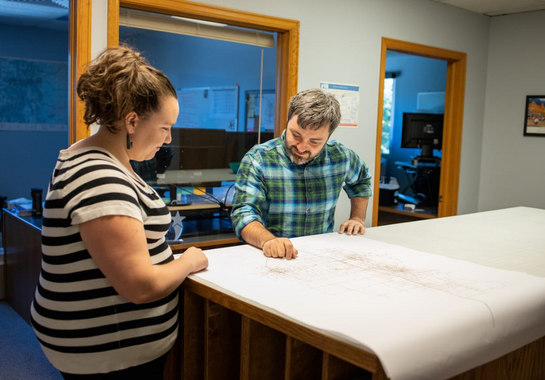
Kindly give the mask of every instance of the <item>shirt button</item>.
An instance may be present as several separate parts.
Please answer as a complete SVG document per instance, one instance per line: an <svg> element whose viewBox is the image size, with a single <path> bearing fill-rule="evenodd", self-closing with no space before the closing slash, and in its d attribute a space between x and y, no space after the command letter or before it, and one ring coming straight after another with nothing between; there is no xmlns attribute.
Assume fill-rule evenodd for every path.
<svg viewBox="0 0 545 380"><path fill-rule="evenodd" d="M309 192L311 192L311 188L310 187L306 190Z"/></svg>
<svg viewBox="0 0 545 380"><path fill-rule="evenodd" d="M311 211L310 207L308 210L307 208L307 213L310 213Z"/></svg>

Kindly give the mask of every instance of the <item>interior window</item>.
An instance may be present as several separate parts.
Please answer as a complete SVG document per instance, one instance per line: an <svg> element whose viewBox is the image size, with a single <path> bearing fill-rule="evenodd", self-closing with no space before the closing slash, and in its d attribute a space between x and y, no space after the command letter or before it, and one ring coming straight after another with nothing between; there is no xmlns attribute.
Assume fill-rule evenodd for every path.
<svg viewBox="0 0 545 380"><path fill-rule="evenodd" d="M120 9L119 43L126 43L141 51L151 64L165 73L172 82L177 92L180 110L176 125L172 129L172 143L162 149L153 160L132 164L141 177L155 187L172 210L179 208L184 212L184 238L211 229L232 233L232 229L226 212L190 212L182 207L208 203L227 210L232 200L235 173L244 154L256 144L274 138L276 66L276 34L219 24L125 9Z"/></svg>
<svg viewBox="0 0 545 380"><path fill-rule="evenodd" d="M0 1L0 82L0 168L0 199L30 201L31 197L31 188L41 188L45 196L51 174L60 150L68 146L68 86L69 82L68 65L69 47L68 4L49 1L31 2L14 2Z"/></svg>

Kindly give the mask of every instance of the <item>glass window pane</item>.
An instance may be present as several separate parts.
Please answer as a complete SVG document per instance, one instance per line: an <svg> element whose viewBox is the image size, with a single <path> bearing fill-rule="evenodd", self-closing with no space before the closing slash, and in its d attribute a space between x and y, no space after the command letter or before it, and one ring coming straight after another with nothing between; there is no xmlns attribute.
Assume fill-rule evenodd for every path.
<svg viewBox="0 0 545 380"><path fill-rule="evenodd" d="M66 148L68 144L68 52L69 41L68 20L68 8L49 2L4 2L0 19L0 86L0 197L5 197L9 200L23 198L31 199L31 188L42 188L45 194L59 151Z"/></svg>
<svg viewBox="0 0 545 380"><path fill-rule="evenodd" d="M233 42L232 37L239 38L239 32L246 36L264 32L226 26L199 26L193 29L198 31L202 28L216 28L208 33L215 38L192 35L191 21L180 19L182 34L171 17L139 12L142 21L130 23L120 20L120 42L129 44L143 53L150 63L168 76L177 91L180 111L176 125L172 129L172 142L148 162L132 163L135 170L149 183L156 186L165 201L196 206L193 210L181 206L179 211L184 215L182 239L213 233L232 233L232 227L226 212L220 209L231 203L236 170L245 153L257 143L264 142L274 137L276 66L276 34L269 33L269 41L273 42L272 48ZM152 24L161 25L154 30L150 29ZM225 40L216 38L226 32Z"/></svg>

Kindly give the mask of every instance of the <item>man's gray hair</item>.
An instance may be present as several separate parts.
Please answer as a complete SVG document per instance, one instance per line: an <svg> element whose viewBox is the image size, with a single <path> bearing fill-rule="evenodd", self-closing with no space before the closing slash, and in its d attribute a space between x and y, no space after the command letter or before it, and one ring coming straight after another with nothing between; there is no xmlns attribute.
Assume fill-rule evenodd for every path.
<svg viewBox="0 0 545 380"><path fill-rule="evenodd" d="M316 130L324 126L329 126L329 134L331 135L337 127L340 122L341 118L340 104L333 95L325 93L319 88L305 90L300 92L291 98L289 105L288 122L294 115L298 116L297 122L300 127L304 129L308 127L312 130Z"/></svg>

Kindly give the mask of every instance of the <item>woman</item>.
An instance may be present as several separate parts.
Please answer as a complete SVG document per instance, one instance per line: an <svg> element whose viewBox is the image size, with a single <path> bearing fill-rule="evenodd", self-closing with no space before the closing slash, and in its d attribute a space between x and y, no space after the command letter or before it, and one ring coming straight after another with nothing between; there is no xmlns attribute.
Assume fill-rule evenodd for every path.
<svg viewBox="0 0 545 380"><path fill-rule="evenodd" d="M178 323L178 288L187 275L207 268L208 260L200 249L190 248L176 261L164 238L172 219L169 211L157 193L133 172L129 160L150 160L163 144L171 141L171 127L176 121L179 110L175 89L165 75L148 64L141 55L128 47L115 47L107 50L90 64L78 82L77 91L79 97L85 104L85 121L87 125L98 123L100 127L97 133L60 152L50 183L43 213L42 246L42 270L31 309L32 325L47 357L66 379L117 379L130 378L161 379L167 352L176 340Z"/></svg>

